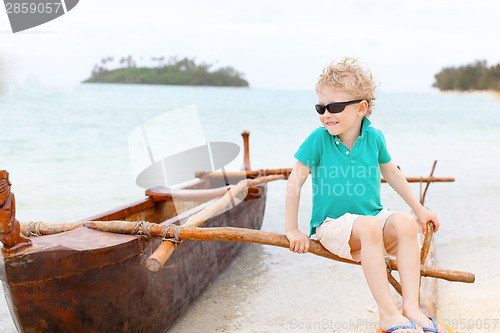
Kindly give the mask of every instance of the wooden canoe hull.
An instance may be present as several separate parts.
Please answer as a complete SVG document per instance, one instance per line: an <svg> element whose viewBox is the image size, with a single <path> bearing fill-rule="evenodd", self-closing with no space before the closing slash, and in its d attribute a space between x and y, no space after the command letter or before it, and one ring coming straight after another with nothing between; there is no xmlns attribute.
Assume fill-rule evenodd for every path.
<svg viewBox="0 0 500 333"><path fill-rule="evenodd" d="M149 240L139 236L107 234L97 231L80 228L62 234L33 238L33 248L13 256L4 256L0 272L12 316L19 331L24 332L163 332L185 313L188 309L232 263L249 244L234 242L183 242L168 261L166 267L155 273L148 271L143 263L161 243L156 239ZM203 227L229 226L260 229L264 214L266 198L266 184L258 186L258 190L234 207L208 220ZM122 217L127 220L141 213L137 208L130 207L131 215ZM156 211L149 201L140 203L150 211ZM113 214L99 216L103 219L117 217ZM188 210L183 216L191 215Z"/></svg>

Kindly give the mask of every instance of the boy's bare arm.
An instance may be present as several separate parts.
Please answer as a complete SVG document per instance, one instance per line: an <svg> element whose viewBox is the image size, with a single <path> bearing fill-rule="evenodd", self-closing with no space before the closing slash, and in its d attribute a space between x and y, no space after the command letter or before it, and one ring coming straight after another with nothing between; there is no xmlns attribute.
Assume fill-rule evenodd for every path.
<svg viewBox="0 0 500 333"><path fill-rule="evenodd" d="M310 172L310 168L299 161L297 161L289 177L286 187L285 214L285 227L286 235L290 243L290 251L298 253L304 253L308 252L310 244L309 237L298 229L298 211L301 189Z"/></svg>
<svg viewBox="0 0 500 333"><path fill-rule="evenodd" d="M391 162L384 164L380 164L380 167L382 175L390 185L403 199L410 207L416 215L418 221L421 225L423 234L426 230L426 223L430 221L434 222L434 233L439 229L439 221L435 213L422 206L411 188L402 172Z"/></svg>

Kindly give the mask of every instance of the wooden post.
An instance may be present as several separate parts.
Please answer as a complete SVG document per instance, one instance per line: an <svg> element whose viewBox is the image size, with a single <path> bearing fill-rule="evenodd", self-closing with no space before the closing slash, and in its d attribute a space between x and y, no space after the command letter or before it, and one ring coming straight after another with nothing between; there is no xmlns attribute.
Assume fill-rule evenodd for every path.
<svg viewBox="0 0 500 333"><path fill-rule="evenodd" d="M420 307L428 316L435 317L437 313L437 282L436 278L424 277L421 274L419 282L419 301ZM421 266L424 266L427 258L429 257L429 264L434 266L436 261L434 244L432 242L432 238L434 231L434 222L428 222L426 226L426 234L421 248L420 259ZM434 161L434 162L424 190L421 194L420 203L424 205L426 194L430 184L433 180L433 174L436 168L437 160ZM421 186L420 189L422 189L422 182L420 182ZM429 256L428 257L429 251L431 251Z"/></svg>
<svg viewBox="0 0 500 333"><path fill-rule="evenodd" d="M243 138L244 144L244 166L243 164L244 170L251 170L249 152L249 136L250 132L245 130L241 134Z"/></svg>
<svg viewBox="0 0 500 333"><path fill-rule="evenodd" d="M430 184L430 183L434 181L433 179L433 175L437 162L437 160L435 160L432 167L431 172L427 180L426 181L426 186L424 191L421 197L420 203L423 205L425 201L425 197Z"/></svg>
<svg viewBox="0 0 500 333"><path fill-rule="evenodd" d="M388 257L385 258L386 263L387 275L389 283L391 284L398 293L398 294L402 296L402 289L400 283L396 280L392 274L392 269L390 265L390 260L392 260Z"/></svg>
<svg viewBox="0 0 500 333"><path fill-rule="evenodd" d="M423 312L432 317L436 317L437 307L437 281L435 278L425 277L421 274L420 281L419 303ZM434 223L430 220L426 226L426 233L422 245L420 255L420 263L423 268L427 259L428 265L435 265L435 249L433 245L432 239L434 231Z"/></svg>
<svg viewBox="0 0 500 333"><path fill-rule="evenodd" d="M434 234L434 224L432 221L428 221L426 227L426 232L424 240L422 246L420 256L420 261L421 265L424 265L427 257L432 240L433 232Z"/></svg>
<svg viewBox="0 0 500 333"><path fill-rule="evenodd" d="M437 279L433 277L427 277L422 271L421 276L419 299L420 307L425 314L434 318L436 317L437 310L438 290L438 286ZM434 243L432 242L430 246L426 260L426 266L420 266L423 267L429 267L436 266L436 257Z"/></svg>

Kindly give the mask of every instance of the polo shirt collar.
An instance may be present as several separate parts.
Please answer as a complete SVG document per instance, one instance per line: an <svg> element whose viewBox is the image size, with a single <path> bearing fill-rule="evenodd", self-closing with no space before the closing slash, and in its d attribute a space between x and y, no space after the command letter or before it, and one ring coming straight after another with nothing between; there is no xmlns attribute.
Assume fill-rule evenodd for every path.
<svg viewBox="0 0 500 333"><path fill-rule="evenodd" d="M349 164L355 164L354 160L358 154L359 150L359 146L366 140L366 134L367 130L371 123L368 118L364 117L362 121L361 128L361 134L356 140L352 148L348 149L340 140L336 135L334 139L337 147L344 157L345 156L350 160Z"/></svg>
<svg viewBox="0 0 500 333"><path fill-rule="evenodd" d="M369 119L366 117L364 117L362 121L361 128L361 135L362 137L371 123Z"/></svg>

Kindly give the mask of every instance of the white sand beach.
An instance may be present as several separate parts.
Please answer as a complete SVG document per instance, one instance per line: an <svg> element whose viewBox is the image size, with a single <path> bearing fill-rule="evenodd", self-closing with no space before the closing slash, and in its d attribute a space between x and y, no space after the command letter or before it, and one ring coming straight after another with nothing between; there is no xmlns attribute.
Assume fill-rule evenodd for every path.
<svg viewBox="0 0 500 333"><path fill-rule="evenodd" d="M498 260L500 256L500 237L495 237L484 238L469 242L446 244L439 248L438 259L439 266L473 272L477 278L474 284L468 284L453 282L439 281L438 318L442 321L450 324L459 332L500 332L500 275L500 264Z"/></svg>
<svg viewBox="0 0 500 333"><path fill-rule="evenodd" d="M370 294L360 267L331 261L311 255L295 255L284 249L258 245L253 245L233 267L169 332L328 332L374 332L378 323L377 307ZM497 259L500 255L500 237L495 237L460 244L456 243L439 246L437 252L439 267L473 272L476 276L476 282L471 284L443 281L439 281L438 317L441 322L450 323L459 332L500 332L500 304L498 300L500 296L500 266Z"/></svg>

